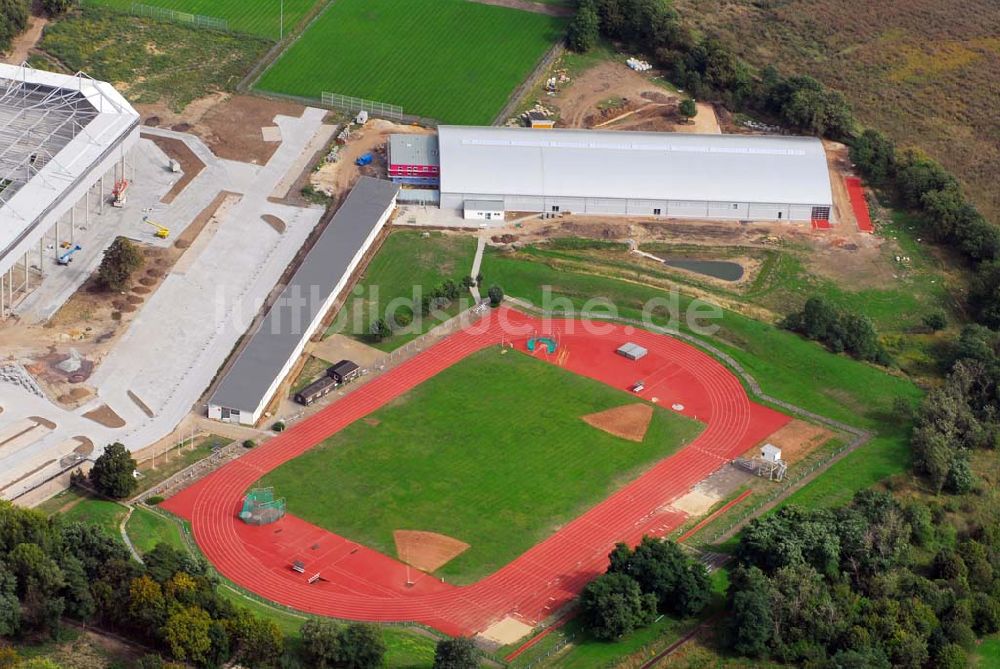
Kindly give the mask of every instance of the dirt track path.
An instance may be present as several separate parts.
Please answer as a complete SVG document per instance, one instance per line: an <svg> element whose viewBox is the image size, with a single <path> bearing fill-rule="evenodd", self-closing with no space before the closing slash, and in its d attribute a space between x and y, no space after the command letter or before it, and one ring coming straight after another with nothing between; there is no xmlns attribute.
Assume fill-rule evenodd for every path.
<svg viewBox="0 0 1000 669"><path fill-rule="evenodd" d="M534 2L530 0L471 0L481 4L485 4L518 9L534 13L560 17L567 17L571 16L575 13L571 7Z"/></svg>
<svg viewBox="0 0 1000 669"><path fill-rule="evenodd" d="M41 38L42 33L45 27L49 22L48 18L31 16L27 30L13 40L11 51L3 57L3 62L18 65L27 60L30 50L33 49Z"/></svg>

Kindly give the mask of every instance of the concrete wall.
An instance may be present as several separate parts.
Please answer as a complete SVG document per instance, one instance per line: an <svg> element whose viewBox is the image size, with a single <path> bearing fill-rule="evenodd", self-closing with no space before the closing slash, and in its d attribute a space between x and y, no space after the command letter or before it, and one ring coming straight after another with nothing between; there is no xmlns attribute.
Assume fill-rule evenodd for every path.
<svg viewBox="0 0 1000 669"><path fill-rule="evenodd" d="M464 209L464 214L463 218L466 220L500 220L504 218L504 211L496 209L485 210L475 209Z"/></svg>
<svg viewBox="0 0 1000 669"><path fill-rule="evenodd" d="M602 215L658 216L673 218L728 220L772 220L811 221L813 205L713 201L652 200L644 199L547 197L524 195L502 196L506 211L527 212L551 212ZM441 192L441 209L462 210L466 200L480 200L499 199L496 195L477 193L451 193Z"/></svg>
<svg viewBox="0 0 1000 669"><path fill-rule="evenodd" d="M312 323L307 327L294 351L268 389L261 403L252 414L240 412L238 421L232 419L228 422L238 422L245 425L256 425L260 420L265 409L281 384L299 359L307 343L316 332L352 275L388 220L396 206L396 197L392 201L379 220L350 263L347 269L324 301ZM207 417L221 420L221 407L209 404Z"/></svg>

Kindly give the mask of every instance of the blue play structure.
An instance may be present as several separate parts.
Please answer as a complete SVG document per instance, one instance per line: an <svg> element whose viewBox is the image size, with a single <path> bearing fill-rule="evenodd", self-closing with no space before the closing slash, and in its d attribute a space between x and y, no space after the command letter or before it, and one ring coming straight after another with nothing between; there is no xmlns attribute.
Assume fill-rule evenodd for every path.
<svg viewBox="0 0 1000 669"><path fill-rule="evenodd" d="M543 345L546 347L548 355L555 352L557 348L557 344L555 340L545 337L533 337L528 340L527 347L529 352L534 352L538 345Z"/></svg>
<svg viewBox="0 0 1000 669"><path fill-rule="evenodd" d="M58 257L57 263L64 266L69 264L72 260L73 255L83 248L77 244Z"/></svg>

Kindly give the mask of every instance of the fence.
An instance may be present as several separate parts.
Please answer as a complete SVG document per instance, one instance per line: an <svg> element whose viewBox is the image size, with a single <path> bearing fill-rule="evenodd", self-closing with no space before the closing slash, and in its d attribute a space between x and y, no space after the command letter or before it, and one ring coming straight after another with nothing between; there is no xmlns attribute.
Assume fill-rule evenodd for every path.
<svg viewBox="0 0 1000 669"><path fill-rule="evenodd" d="M324 105L335 107L353 113L367 111L370 115L402 122L404 115L404 109L400 106L335 93L323 92L320 99Z"/></svg>
<svg viewBox="0 0 1000 669"><path fill-rule="evenodd" d="M230 31L228 21L220 18L177 11L164 8L137 3L132 3L130 13L134 16L175 22L202 28L226 32Z"/></svg>

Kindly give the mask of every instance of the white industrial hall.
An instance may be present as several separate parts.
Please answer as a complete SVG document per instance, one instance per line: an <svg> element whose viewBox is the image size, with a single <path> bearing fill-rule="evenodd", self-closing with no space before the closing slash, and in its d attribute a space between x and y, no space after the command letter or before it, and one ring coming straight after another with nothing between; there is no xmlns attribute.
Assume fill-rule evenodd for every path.
<svg viewBox="0 0 1000 669"><path fill-rule="evenodd" d="M829 170L822 141L813 137L733 135L586 130L443 126L439 127L441 209L462 210L466 218L494 218L506 212L538 212L707 219L804 222L831 219L833 201Z"/></svg>
<svg viewBox="0 0 1000 669"><path fill-rule="evenodd" d="M80 75L73 76L42 71L27 67L0 64L0 319L9 315L16 304L53 268L71 261L77 247L75 237L79 224L87 225L92 210L107 205L113 193L124 195L127 154L139 141L139 115L111 85Z"/></svg>

